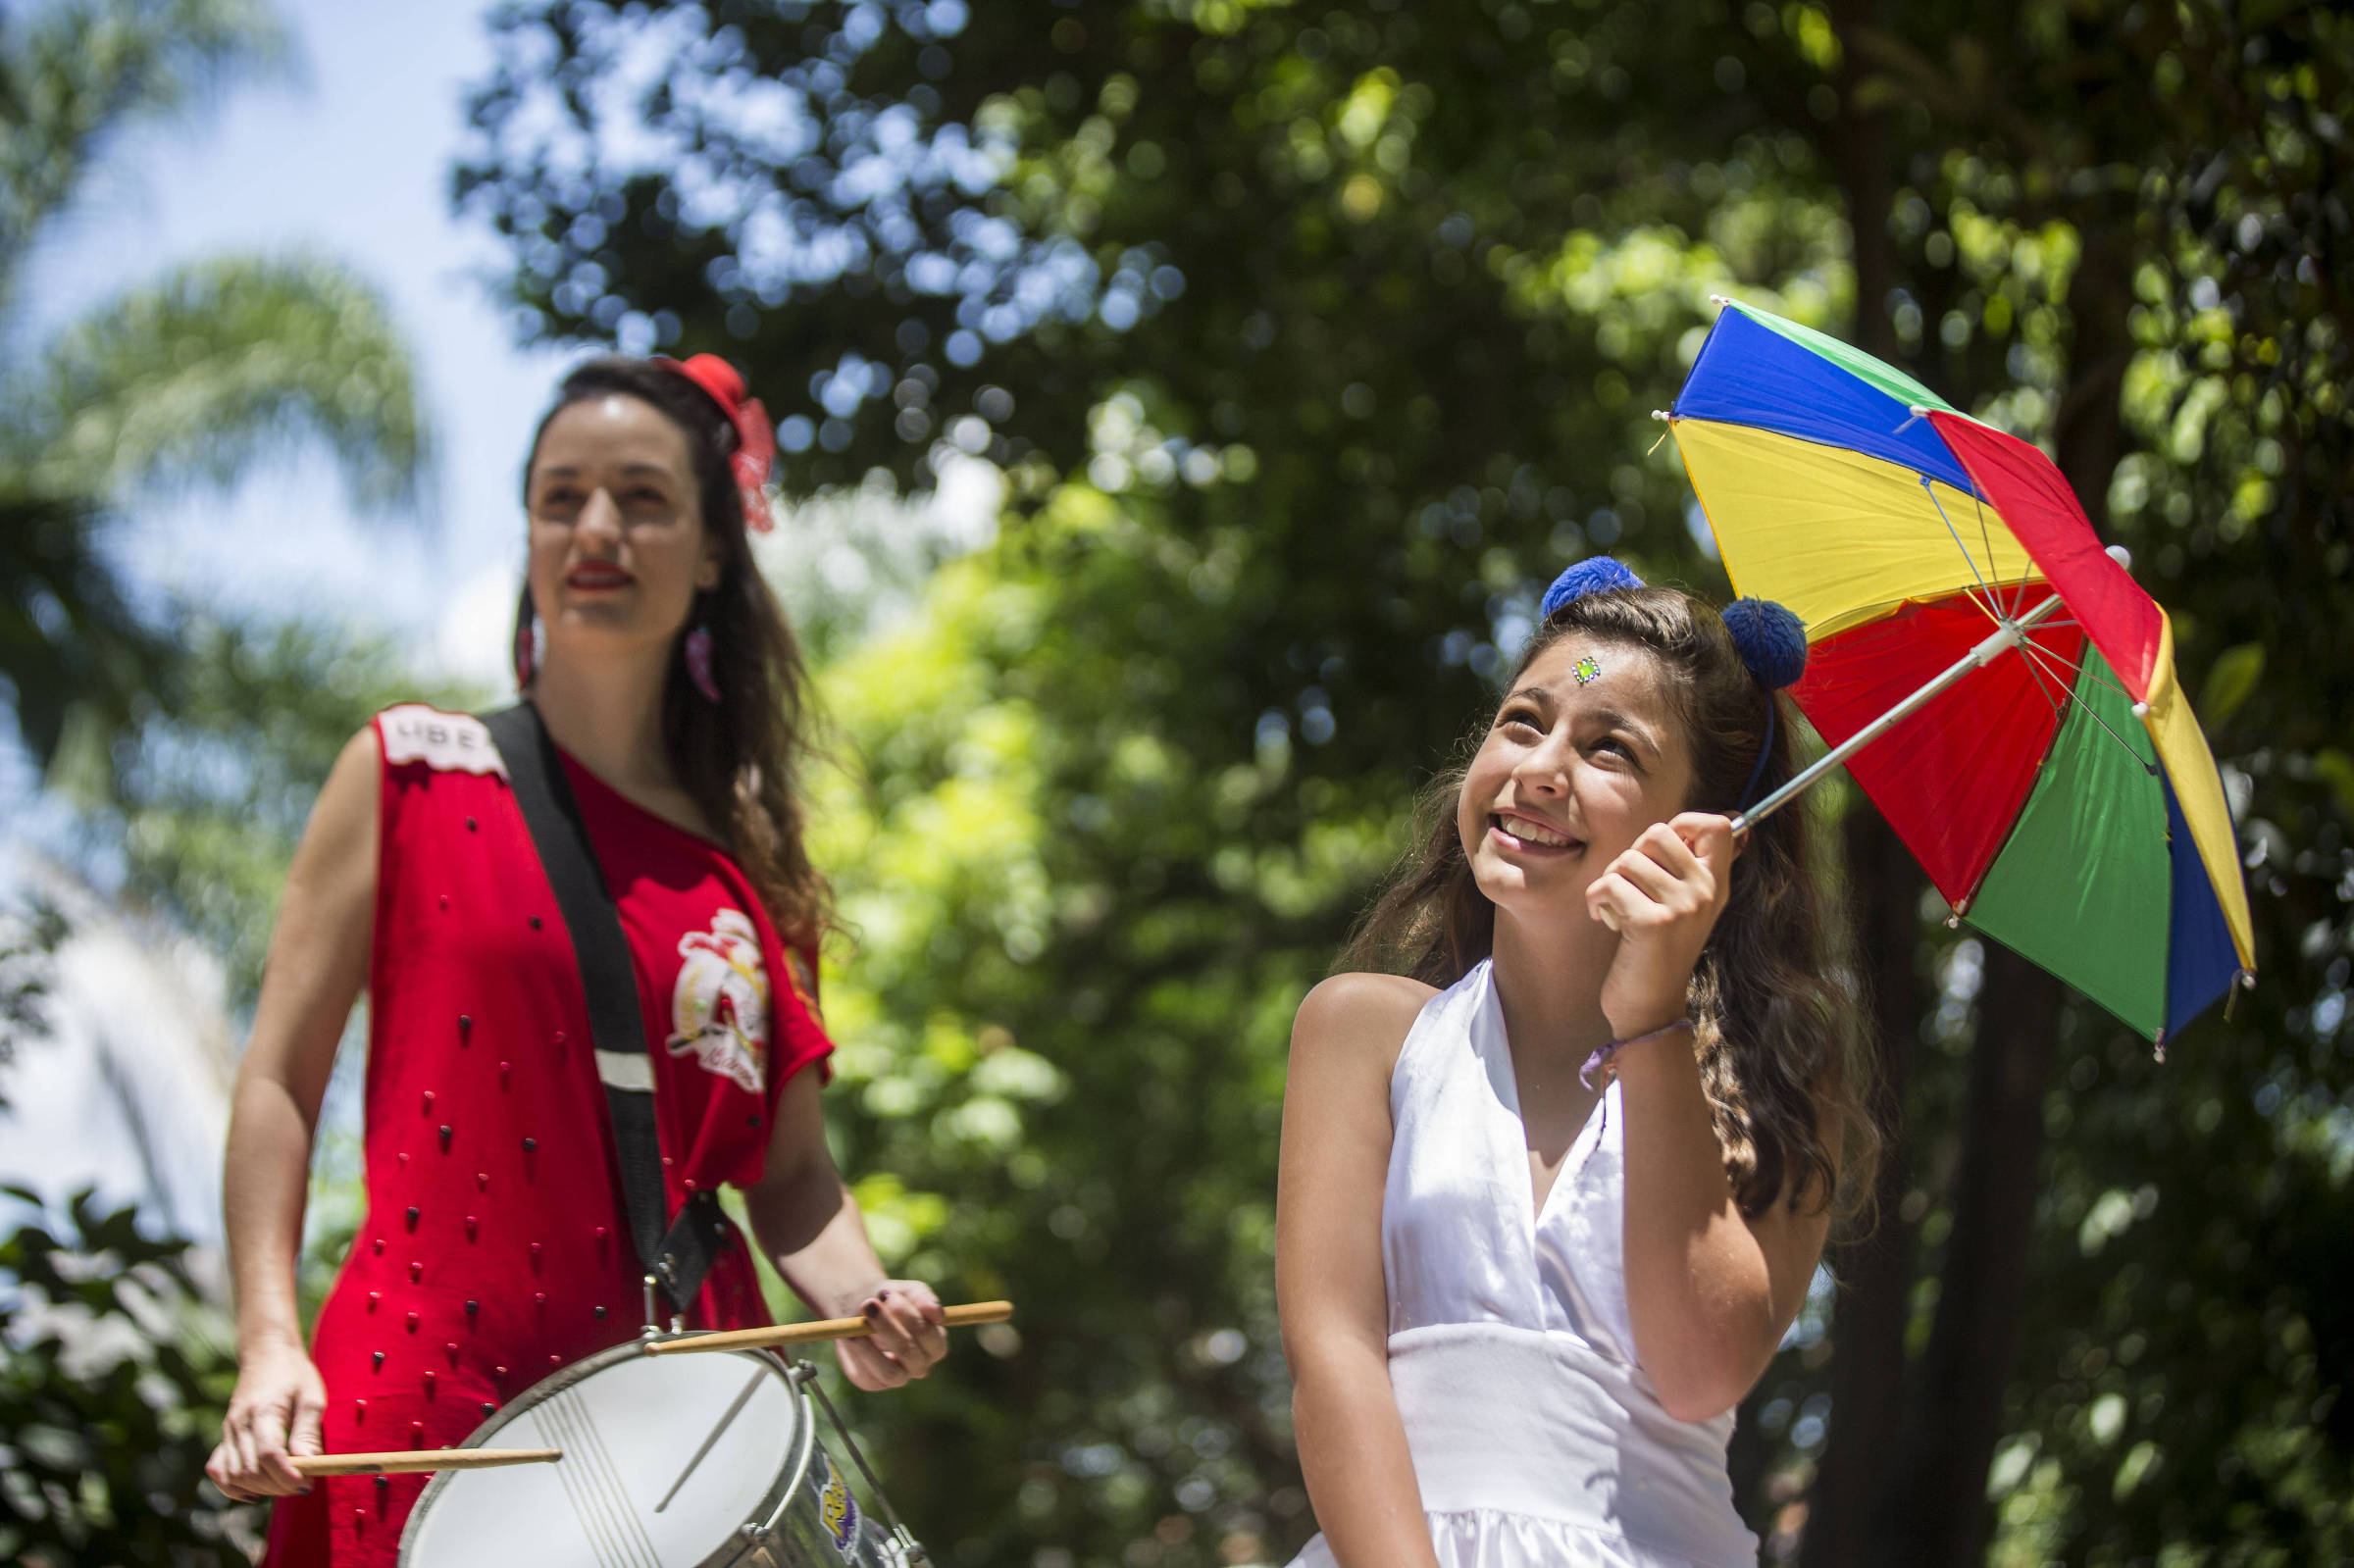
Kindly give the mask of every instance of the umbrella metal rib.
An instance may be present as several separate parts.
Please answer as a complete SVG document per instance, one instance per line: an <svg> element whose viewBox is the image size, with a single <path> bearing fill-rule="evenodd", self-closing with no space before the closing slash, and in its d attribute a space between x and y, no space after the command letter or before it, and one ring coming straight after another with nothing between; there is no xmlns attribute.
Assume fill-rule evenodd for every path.
<svg viewBox="0 0 2354 1568"><path fill-rule="evenodd" d="M2029 674L2057 721L2073 699L2073 681L2087 675L2133 700L2121 684L2080 663L2074 665L2027 636L2019 645L2028 657ZM1997 626L2010 624L2030 585L2024 577L2018 583L2014 603L2004 606L1998 584L1990 584L1940 503L1928 476L1920 477L1921 486L1985 596L1963 590ZM1996 572L1995 553L1985 520L1985 507L1973 487L1971 497L1986 554L1987 572ZM2094 711L2087 709L2094 721L2145 770L2153 766ZM2052 631L2079 625L2072 620L2047 622ZM2061 686L2056 698L2047 681L2047 675Z"/></svg>
<svg viewBox="0 0 2354 1568"><path fill-rule="evenodd" d="M1797 797L1826 773L1911 716L1971 671L1982 667L2003 651L2021 645L2028 630L2061 607L2062 602L2056 594L2018 619L2005 621L1998 630L1934 678L1731 821L1736 837Z"/></svg>
<svg viewBox="0 0 2354 1568"><path fill-rule="evenodd" d="M2088 678L2106 686L2130 702L2135 701L2122 684L2101 675L2100 671L2088 664L2081 663L2072 666L2063 658L2029 639L2022 640L2021 651L2029 655L2031 668L2039 659L2056 679L2064 676L2070 679ZM2082 711L2146 772L2154 774L2158 771L2156 763L2104 720L2095 706L2085 703Z"/></svg>

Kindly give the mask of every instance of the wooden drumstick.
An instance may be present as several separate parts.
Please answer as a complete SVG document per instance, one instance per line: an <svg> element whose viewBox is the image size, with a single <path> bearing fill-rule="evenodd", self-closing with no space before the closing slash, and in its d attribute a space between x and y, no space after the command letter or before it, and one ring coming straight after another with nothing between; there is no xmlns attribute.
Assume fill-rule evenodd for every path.
<svg viewBox="0 0 2354 1568"><path fill-rule="evenodd" d="M478 1470L510 1465L557 1462L564 1456L560 1448L462 1448L430 1450L416 1449L291 1457L292 1468L305 1477L422 1473L451 1470Z"/></svg>
<svg viewBox="0 0 2354 1568"><path fill-rule="evenodd" d="M674 1339L649 1340L645 1345L645 1354L659 1355L739 1349L774 1348L836 1340L869 1337L874 1327L865 1317L860 1316L805 1322L787 1326L691 1335ZM1007 1321L1013 1314L1013 1303L1003 1300L948 1306L943 1309L944 1327L965 1327Z"/></svg>

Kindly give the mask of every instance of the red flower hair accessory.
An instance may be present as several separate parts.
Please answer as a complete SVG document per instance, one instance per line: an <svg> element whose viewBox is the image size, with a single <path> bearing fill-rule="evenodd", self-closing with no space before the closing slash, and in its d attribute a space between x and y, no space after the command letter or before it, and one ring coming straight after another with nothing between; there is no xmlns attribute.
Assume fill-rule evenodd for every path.
<svg viewBox="0 0 2354 1568"><path fill-rule="evenodd" d="M755 531L768 532L774 526L764 487L776 453L775 433L761 401L747 396L742 377L730 363L713 354L697 354L683 362L656 355L652 362L689 379L718 405L738 432L739 445L729 461L737 481L746 526Z"/></svg>

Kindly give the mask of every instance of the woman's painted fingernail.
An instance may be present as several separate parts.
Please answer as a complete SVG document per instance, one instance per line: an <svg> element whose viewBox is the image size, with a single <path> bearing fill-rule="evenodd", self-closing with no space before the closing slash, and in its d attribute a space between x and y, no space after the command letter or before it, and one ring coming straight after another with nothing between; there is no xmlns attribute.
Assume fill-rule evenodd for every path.
<svg viewBox="0 0 2354 1568"><path fill-rule="evenodd" d="M893 1293L888 1288L878 1292L878 1299L882 1300L886 1300L890 1299Z"/></svg>

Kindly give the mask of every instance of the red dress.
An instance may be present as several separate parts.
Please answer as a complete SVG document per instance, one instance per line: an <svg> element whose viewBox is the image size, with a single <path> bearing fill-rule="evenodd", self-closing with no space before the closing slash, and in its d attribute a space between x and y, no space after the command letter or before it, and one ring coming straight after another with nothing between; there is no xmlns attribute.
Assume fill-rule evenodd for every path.
<svg viewBox="0 0 2354 1568"><path fill-rule="evenodd" d="M384 759L365 1105L365 1216L315 1328L313 1354L328 1391L327 1452L456 1444L500 1404L556 1368L631 1338L642 1324L641 1271L627 1231L604 1098L572 944L486 731L476 719L408 704L377 716ZM809 955L785 946L742 872L722 848L633 805L566 756L564 767L632 952L645 1026L663 1165L673 1211L695 1189L759 1179L777 1093L790 1076L831 1052L814 1004ZM267 1565L392 1565L406 1515L428 1478L327 1478L276 1505ZM694 1325L727 1329L768 1322L749 1250L737 1236L718 1257L689 1317Z"/></svg>

